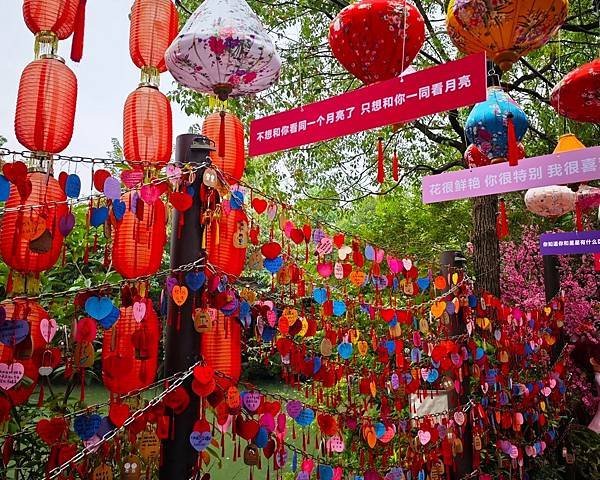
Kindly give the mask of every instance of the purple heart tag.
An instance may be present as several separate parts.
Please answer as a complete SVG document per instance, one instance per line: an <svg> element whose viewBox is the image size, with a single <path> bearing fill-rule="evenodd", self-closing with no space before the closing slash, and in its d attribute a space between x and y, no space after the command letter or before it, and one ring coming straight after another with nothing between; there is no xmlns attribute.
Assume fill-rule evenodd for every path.
<svg viewBox="0 0 600 480"><path fill-rule="evenodd" d="M25 339L29 333L29 323L25 320L3 320L0 324L0 342L5 345L12 346L19 343Z"/></svg>
<svg viewBox="0 0 600 480"><path fill-rule="evenodd" d="M199 432L194 431L190 435L189 439L192 446L196 451L200 452L206 449L210 444L212 440L212 435L210 431L203 432Z"/></svg>
<svg viewBox="0 0 600 480"><path fill-rule="evenodd" d="M301 402L297 400L292 400L287 403L286 408L288 415L294 419L298 417L302 411L303 410L303 406Z"/></svg>
<svg viewBox="0 0 600 480"><path fill-rule="evenodd" d="M177 278L171 276L167 278L166 283L166 287L169 294L171 297L173 288L178 284L178 282Z"/></svg>
<svg viewBox="0 0 600 480"><path fill-rule="evenodd" d="M65 237L71 232L74 227L75 223L75 216L70 212L67 213L59 219L58 227L62 236Z"/></svg>

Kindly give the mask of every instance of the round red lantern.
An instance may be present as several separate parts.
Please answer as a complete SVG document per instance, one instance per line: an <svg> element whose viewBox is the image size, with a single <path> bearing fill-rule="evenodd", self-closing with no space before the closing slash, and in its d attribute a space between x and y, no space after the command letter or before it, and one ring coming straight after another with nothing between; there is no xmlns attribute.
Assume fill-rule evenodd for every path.
<svg viewBox="0 0 600 480"><path fill-rule="evenodd" d="M206 363L213 368L216 372L220 372L231 379L225 379L216 375L217 383L223 390L238 381L241 373L241 326L237 318L224 316L221 312L217 312L217 321L212 325L211 329L201 335L201 353Z"/></svg>
<svg viewBox="0 0 600 480"><path fill-rule="evenodd" d="M171 0L136 0L132 8L129 46L131 58L135 65L141 69L145 67L154 67L160 72L166 71L165 52L178 33L178 16L176 8Z"/></svg>
<svg viewBox="0 0 600 480"><path fill-rule="evenodd" d="M124 109L123 133L124 141L123 148L125 159L134 166L140 162L160 168L170 160L172 149L172 115L170 103L167 97L156 88L149 86L141 86L128 96Z"/></svg>
<svg viewBox="0 0 600 480"><path fill-rule="evenodd" d="M329 43L333 54L346 70L367 84L398 77L413 61L425 41L425 28L423 18L416 7L404 0L359 0L343 9L331 23L329 31Z"/></svg>
<svg viewBox="0 0 600 480"><path fill-rule="evenodd" d="M45 348L47 344L46 338L49 338L52 331L49 320L49 314L36 302L31 300L17 299L9 299L0 303L0 308L4 309L6 321L26 321L29 326L29 332L26 338L17 343L8 346L0 357L1 361L14 360L29 359L33 356L33 352ZM42 332L42 327L46 328L45 332ZM45 320L44 324L41 320Z"/></svg>
<svg viewBox="0 0 600 480"><path fill-rule="evenodd" d="M75 113L77 93L77 81L73 72L60 60L56 58L42 58L32 62L24 69L19 85L15 118L15 131L18 141L28 149L36 152L59 153L67 147L72 137Z"/></svg>
<svg viewBox="0 0 600 480"><path fill-rule="evenodd" d="M216 112L207 116L204 121L202 129L202 134L213 140L218 147L217 151L213 151L210 155L212 163L225 174L227 181L231 184L237 183L243 175L246 163L245 157L244 129L240 119L236 116L227 112Z"/></svg>
<svg viewBox="0 0 600 480"><path fill-rule="evenodd" d="M23 15L27 26L33 34L37 34L41 32L52 32L61 40L68 38L73 33L77 11L80 0L24 0L23 5Z"/></svg>
<svg viewBox="0 0 600 480"><path fill-rule="evenodd" d="M120 308L120 317L112 328L104 332L102 356L103 383L110 392L116 394L124 394L132 390L145 387L152 383L155 379L158 361L159 321L150 300L146 299L136 300L133 306Z"/></svg>
<svg viewBox="0 0 600 480"><path fill-rule="evenodd" d="M600 58L581 66L567 74L556 86L553 90L550 98L552 106L559 114L575 121L583 122L600 123Z"/></svg>
<svg viewBox="0 0 600 480"><path fill-rule="evenodd" d="M248 219L243 210L230 210L229 213L222 213L221 217L218 221L218 225L215 223L211 224L208 236L209 237L207 246L208 262L220 272L237 277L242 273L245 264L248 233Z"/></svg>
<svg viewBox="0 0 600 480"><path fill-rule="evenodd" d="M121 221L116 223L112 254L113 264L116 271L126 279L131 279L156 273L160 267L166 240L166 211L164 203L158 198L152 205L142 203L136 207L143 210L143 214L138 216L139 212L134 213L131 209L132 193L128 193L121 198L126 206L126 212Z"/></svg>
<svg viewBox="0 0 600 480"><path fill-rule="evenodd" d="M31 192L24 201L16 186L12 185L8 199L5 205L5 212L0 223L0 255L6 264L12 269L25 274L37 274L54 266L60 255L63 244L63 236L60 230L60 220L68 214L68 208L66 204L66 196L59 184L53 177L44 173L36 172L27 174L27 179L31 184Z"/></svg>

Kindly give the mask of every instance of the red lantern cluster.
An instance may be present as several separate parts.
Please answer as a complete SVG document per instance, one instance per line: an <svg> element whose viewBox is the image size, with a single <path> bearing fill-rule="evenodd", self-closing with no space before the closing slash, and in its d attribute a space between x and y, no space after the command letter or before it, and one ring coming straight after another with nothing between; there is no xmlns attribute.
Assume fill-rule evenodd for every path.
<svg viewBox="0 0 600 480"><path fill-rule="evenodd" d="M146 166L162 168L170 159L172 148L172 115L169 100L158 89L160 73L166 71L164 56L166 50L178 33L178 14L171 0L136 0L132 8L129 47L132 60L142 71L142 82L139 88L128 97L124 110L123 130L125 159L135 168Z"/></svg>
<svg viewBox="0 0 600 480"><path fill-rule="evenodd" d="M216 371L224 374L232 380L217 377L217 383L223 390L236 382L239 378L241 373L241 326L237 318L224 316L221 312L218 312L216 321L210 330L201 335L201 354L206 363Z"/></svg>
<svg viewBox="0 0 600 480"><path fill-rule="evenodd" d="M120 308L120 317L114 326L104 332L102 356L103 383L110 392L116 394L123 394L136 389L146 387L155 380L158 360L159 326L159 321L150 300L142 299L137 301L131 306Z"/></svg>
<svg viewBox="0 0 600 480"><path fill-rule="evenodd" d="M246 256L246 250L248 235L248 219L245 213L241 210L232 210L228 213L223 213L220 218L211 224L208 236L208 243L207 247L208 257L208 262L220 272L236 277L242 273L245 264Z"/></svg>
<svg viewBox="0 0 600 480"><path fill-rule="evenodd" d="M216 112L207 116L204 121L202 129L202 134L213 140L218 147L217 151L213 151L210 155L212 163L225 174L227 182L233 184L239 181L243 175L245 167L245 153L244 130L241 120L236 116L230 113L224 112Z"/></svg>
<svg viewBox="0 0 600 480"><path fill-rule="evenodd" d="M122 198L126 208L123 218L118 222L115 234L112 253L114 269L125 278L132 279L143 276L151 275L159 269L162 259L163 252L166 241L166 211L164 203L158 198L151 206L140 201L133 213L131 206L133 194L129 193Z"/></svg>
<svg viewBox="0 0 600 480"><path fill-rule="evenodd" d="M26 189L31 191L25 200L16 186L12 185L9 197L5 205L5 212L0 223L0 254L5 263L12 269L25 274L32 274L36 275L45 270L52 268L60 256L63 244L63 236L60 230L60 222L67 214L66 196L58 181L51 176L43 173L36 172L27 175Z"/></svg>
<svg viewBox="0 0 600 480"><path fill-rule="evenodd" d="M70 142L73 132L77 93L77 81L73 72L60 60L56 58L42 58L32 62L24 69L19 86L15 119L15 131L18 141L30 150L37 152L58 153L64 150Z"/></svg>
<svg viewBox="0 0 600 480"><path fill-rule="evenodd" d="M23 15L27 26L33 34L37 34L43 32L53 32L61 41L67 38L74 32L77 11L79 6L80 0L24 0L23 5Z"/></svg>

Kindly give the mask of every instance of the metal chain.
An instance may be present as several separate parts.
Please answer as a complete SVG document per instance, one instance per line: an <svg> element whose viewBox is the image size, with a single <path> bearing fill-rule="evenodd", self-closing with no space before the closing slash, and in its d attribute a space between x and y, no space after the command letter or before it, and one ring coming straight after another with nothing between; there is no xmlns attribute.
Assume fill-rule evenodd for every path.
<svg viewBox="0 0 600 480"><path fill-rule="evenodd" d="M87 163L94 165L99 164L105 164L109 165L120 166L126 163L135 167L143 167L152 166L152 162L121 159L95 157L75 156L52 154L47 156L41 157L35 152L27 150L18 151L5 148L0 148L0 156L18 156L27 160L42 160L50 162L60 162Z"/></svg>
<svg viewBox="0 0 600 480"><path fill-rule="evenodd" d="M188 378L192 375L195 367L200 365L200 360L192 365L187 370L183 372L161 393L150 401L144 408L137 410L127 418L121 427L118 427L103 435L98 442L86 447L61 465L51 470L48 477L51 480L56 478L69 468L71 464L79 462L91 453L95 452L99 446L114 438L114 437L147 411L162 401L164 397L176 389Z"/></svg>

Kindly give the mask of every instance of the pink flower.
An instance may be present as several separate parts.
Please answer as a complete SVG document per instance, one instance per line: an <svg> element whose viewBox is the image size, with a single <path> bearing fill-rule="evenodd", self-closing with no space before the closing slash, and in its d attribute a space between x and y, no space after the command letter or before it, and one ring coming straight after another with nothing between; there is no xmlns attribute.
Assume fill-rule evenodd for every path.
<svg viewBox="0 0 600 480"><path fill-rule="evenodd" d="M250 83L255 80L257 76L256 72L249 72L243 76L243 80L246 84Z"/></svg>
<svg viewBox="0 0 600 480"><path fill-rule="evenodd" d="M209 38L209 46L212 51L217 55L221 55L225 52L225 47L224 40L220 38L214 36Z"/></svg>

